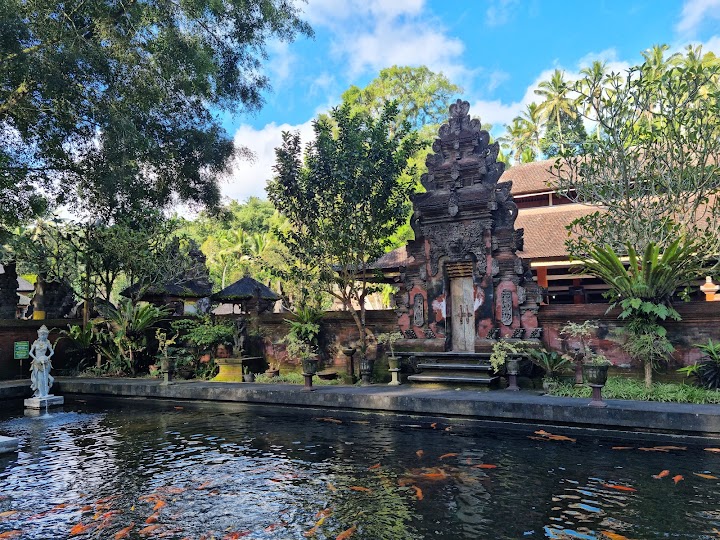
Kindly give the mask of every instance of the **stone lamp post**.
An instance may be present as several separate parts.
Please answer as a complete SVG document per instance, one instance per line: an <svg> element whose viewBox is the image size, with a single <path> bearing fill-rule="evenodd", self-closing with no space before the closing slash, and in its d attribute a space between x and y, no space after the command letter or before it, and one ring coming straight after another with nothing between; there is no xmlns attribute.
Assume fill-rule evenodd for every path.
<svg viewBox="0 0 720 540"><path fill-rule="evenodd" d="M699 289L704 293L706 297L706 301L720 301L720 297L716 293L720 290L720 286L714 284L711 277L707 275L706 282Z"/></svg>

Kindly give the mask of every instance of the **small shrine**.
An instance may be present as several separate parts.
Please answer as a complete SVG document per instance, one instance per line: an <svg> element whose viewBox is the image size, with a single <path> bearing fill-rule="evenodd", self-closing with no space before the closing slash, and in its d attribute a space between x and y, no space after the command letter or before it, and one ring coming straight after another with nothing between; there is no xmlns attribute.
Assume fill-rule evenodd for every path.
<svg viewBox="0 0 720 540"><path fill-rule="evenodd" d="M537 339L541 337L537 314L542 297L540 288L533 280L528 261L524 261L515 253L523 247L523 230L514 227L518 211L511 195L512 182L500 182L506 164L498 161L499 143L490 144L490 136L477 119L470 119L468 101L459 100L450 107L450 120L441 126L426 162L427 172L420 178L427 192L414 195L412 199L414 211L411 224L416 237L406 245L406 257L399 264L399 290L396 300L399 326L405 336L406 348L428 351L466 353L487 352L496 338Z"/></svg>

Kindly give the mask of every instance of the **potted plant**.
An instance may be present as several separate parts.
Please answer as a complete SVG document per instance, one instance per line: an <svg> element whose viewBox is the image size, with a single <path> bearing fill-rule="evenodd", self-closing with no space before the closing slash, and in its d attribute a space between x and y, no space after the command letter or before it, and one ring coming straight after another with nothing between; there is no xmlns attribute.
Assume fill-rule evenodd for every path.
<svg viewBox="0 0 720 540"><path fill-rule="evenodd" d="M560 334L575 341L569 357L575 362L575 382L576 386L583 384L583 365L586 361L593 354L590 345L591 338L593 334L599 327L595 321L589 320L580 323L576 323L569 321L560 328Z"/></svg>
<svg viewBox="0 0 720 540"><path fill-rule="evenodd" d="M558 376L567 370L572 359L567 355L562 355L556 351L548 351L545 349L532 349L528 351L532 363L544 370L543 380L543 389L547 394L557 382Z"/></svg>
<svg viewBox="0 0 720 540"><path fill-rule="evenodd" d="M492 352L489 360L492 367L496 373L500 373L504 367L508 375L509 383L508 390L515 391L519 390L517 383L517 376L519 369L519 364L524 352L531 343L524 341L512 341L501 339L493 344Z"/></svg>
<svg viewBox="0 0 720 540"><path fill-rule="evenodd" d="M267 377L271 378L278 377L280 373L280 364L278 360L274 360L269 363L268 369L264 373Z"/></svg>
<svg viewBox="0 0 720 540"><path fill-rule="evenodd" d="M603 355L590 352L585 358L583 364L583 374L585 382L592 386L604 386L607 381L607 377L608 369L611 364L609 360Z"/></svg>
<svg viewBox="0 0 720 540"><path fill-rule="evenodd" d="M397 332L382 333L377 336L377 343L383 345L387 344L390 350L390 355L388 358L389 369L398 369L400 358L395 356L394 351L394 346L396 342L403 338L402 332L396 331Z"/></svg>

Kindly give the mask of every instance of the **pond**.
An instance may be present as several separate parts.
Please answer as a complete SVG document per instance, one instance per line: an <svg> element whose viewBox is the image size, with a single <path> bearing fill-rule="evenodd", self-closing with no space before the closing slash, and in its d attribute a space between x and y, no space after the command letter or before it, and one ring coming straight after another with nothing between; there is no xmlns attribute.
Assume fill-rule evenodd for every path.
<svg viewBox="0 0 720 540"><path fill-rule="evenodd" d="M718 538L720 531L720 453L705 450L711 444L687 444L681 440L601 439L594 432L519 426L511 431L486 423L256 407L225 408L163 402L116 401L102 405L70 402L63 411L25 418L21 410L0 413L0 433L21 438L20 453L0 457L0 538L43 539L84 538L255 539L364 539L368 540L570 538L602 539Z"/></svg>

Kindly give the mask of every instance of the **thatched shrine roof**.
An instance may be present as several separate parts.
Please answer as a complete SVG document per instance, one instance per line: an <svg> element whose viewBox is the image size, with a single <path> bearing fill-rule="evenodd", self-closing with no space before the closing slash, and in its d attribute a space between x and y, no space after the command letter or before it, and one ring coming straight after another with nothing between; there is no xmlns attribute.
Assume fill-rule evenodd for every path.
<svg viewBox="0 0 720 540"><path fill-rule="evenodd" d="M158 284L148 287L143 294L141 299L160 298L166 297L189 298L198 298L209 297L212 293L212 288L210 283L204 279L190 280L177 284ZM140 286L136 284L123 290L120 294L125 297L131 297L139 290Z"/></svg>
<svg viewBox="0 0 720 540"><path fill-rule="evenodd" d="M265 285L248 276L246 276L211 296L213 301L228 303L241 303L253 299L269 302L275 302L281 298Z"/></svg>

